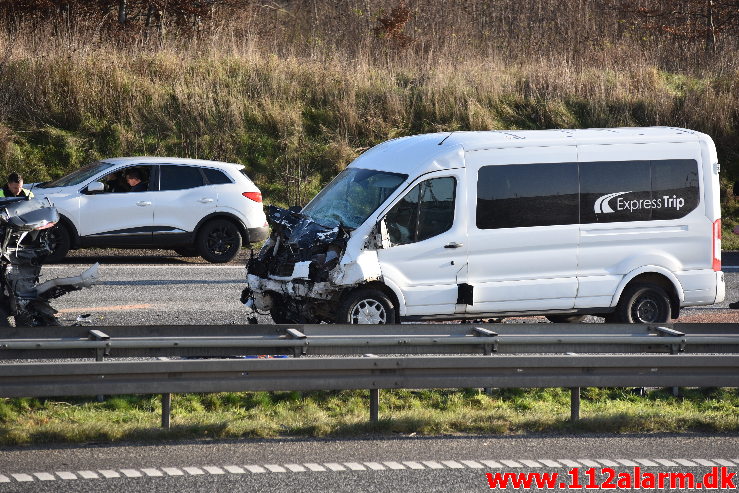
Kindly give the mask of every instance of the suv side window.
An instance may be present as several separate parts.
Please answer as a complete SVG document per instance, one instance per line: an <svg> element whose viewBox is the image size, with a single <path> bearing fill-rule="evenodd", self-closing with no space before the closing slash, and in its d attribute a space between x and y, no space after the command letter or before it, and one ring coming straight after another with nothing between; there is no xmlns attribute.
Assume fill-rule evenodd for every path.
<svg viewBox="0 0 739 493"><path fill-rule="evenodd" d="M165 165L160 165L160 191L182 190L199 187L204 185L203 177L200 168L191 166Z"/></svg>
<svg viewBox="0 0 739 493"><path fill-rule="evenodd" d="M148 187L150 179L152 175L152 166L148 165L136 165L120 169L106 175L98 180L104 184L104 189L103 193L125 193L129 192L131 188L128 184L125 178L128 171L134 169L136 169L141 177L144 184Z"/></svg>
<svg viewBox="0 0 739 493"><path fill-rule="evenodd" d="M403 245L425 240L438 235L450 229L453 223L456 181L452 176L427 180L413 187L388 213L385 220L392 245Z"/></svg>
<svg viewBox="0 0 739 493"><path fill-rule="evenodd" d="M212 185L221 184L229 184L233 181L222 171L210 168L202 168L202 170L205 175L207 182Z"/></svg>

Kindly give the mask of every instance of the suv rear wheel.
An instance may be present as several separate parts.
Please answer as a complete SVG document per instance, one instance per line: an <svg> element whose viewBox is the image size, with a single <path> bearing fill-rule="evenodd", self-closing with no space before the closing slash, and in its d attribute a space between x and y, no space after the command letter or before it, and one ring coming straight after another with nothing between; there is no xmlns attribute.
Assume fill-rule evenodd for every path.
<svg viewBox="0 0 739 493"><path fill-rule="evenodd" d="M199 254L207 261L213 263L224 263L233 259L238 253L241 247L242 241L241 235L237 226L231 221L224 219L215 219L205 224L198 233L195 246Z"/></svg>

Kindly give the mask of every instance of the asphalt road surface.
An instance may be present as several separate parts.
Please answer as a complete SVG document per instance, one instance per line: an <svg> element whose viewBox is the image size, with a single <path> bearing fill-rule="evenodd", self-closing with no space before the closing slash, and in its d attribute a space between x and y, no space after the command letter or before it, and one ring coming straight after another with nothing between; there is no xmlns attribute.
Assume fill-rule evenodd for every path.
<svg viewBox="0 0 739 493"><path fill-rule="evenodd" d="M92 325L165 325L174 324L205 325L246 324L247 312L238 299L245 284L245 253L231 263L220 265L208 264L197 258L183 258L165 251L134 251L115 256L105 250L84 250L76 252L62 264L43 266L42 279L76 275L96 261L101 262L101 280L95 287L66 295L53 303L64 325L72 324L79 315L89 314ZM728 304L739 299L739 254L733 252L723 254L726 272L727 294L725 301L717 305L683 309L679 322L716 322L730 323L739 322L739 310L729 309ZM510 321L545 322L544 317L508 320ZM262 315L257 318L260 323L272 323L269 315ZM598 321L593 316L589 321Z"/></svg>
<svg viewBox="0 0 739 493"><path fill-rule="evenodd" d="M712 481L713 475L726 486L739 486L739 436L666 435L662 436L615 436L453 437L431 438L424 437L366 438L343 440L269 440L209 441L147 445L89 445L0 450L0 492L51 492L150 491L179 493L183 491L280 492L440 492L491 491L486 473L543 474L556 474L555 489L584 490L589 485L630 480L630 491L655 491L648 481L662 474L668 490L684 491L688 488L669 488L670 474L693 474L695 482ZM522 490L508 486L497 490Z"/></svg>

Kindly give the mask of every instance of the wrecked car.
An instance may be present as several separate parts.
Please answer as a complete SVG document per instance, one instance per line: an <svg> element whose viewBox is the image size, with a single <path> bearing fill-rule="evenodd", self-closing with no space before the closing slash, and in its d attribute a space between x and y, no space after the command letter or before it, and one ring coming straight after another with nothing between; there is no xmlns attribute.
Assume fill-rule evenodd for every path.
<svg viewBox="0 0 739 493"><path fill-rule="evenodd" d="M0 198L0 286L0 326L9 326L11 316L17 327L46 326L60 325L56 315L57 311L51 306L50 301L69 292L92 286L98 276L98 267L97 263L78 276L52 279L40 284L39 280L42 266L45 260L52 252L50 229L58 222L59 216L55 208L46 200L37 200L24 197Z"/></svg>
<svg viewBox="0 0 739 493"><path fill-rule="evenodd" d="M301 210L269 209L272 234L259 253L248 262L247 287L241 296L249 308L270 312L277 323L396 323L402 320L448 320L540 315L557 322L578 322L592 314L619 323L665 323L677 318L682 307L714 304L725 299L725 285L720 256L721 232L719 170L715 146L709 136L684 128L636 128L520 131L453 132L404 137L380 144L357 158Z"/></svg>

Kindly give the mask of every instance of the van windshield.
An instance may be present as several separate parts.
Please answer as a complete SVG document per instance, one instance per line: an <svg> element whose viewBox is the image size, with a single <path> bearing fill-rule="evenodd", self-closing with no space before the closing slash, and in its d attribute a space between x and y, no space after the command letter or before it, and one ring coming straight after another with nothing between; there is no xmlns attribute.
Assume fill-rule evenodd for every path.
<svg viewBox="0 0 739 493"><path fill-rule="evenodd" d="M355 229L360 225L407 179L407 175L359 168L347 168L334 178L301 212L323 226L334 227L339 225L349 229Z"/></svg>
<svg viewBox="0 0 739 493"><path fill-rule="evenodd" d="M79 184L100 172L113 166L113 164L105 161L96 161L59 178L55 180L39 184L35 187L40 188L50 188L70 186Z"/></svg>

